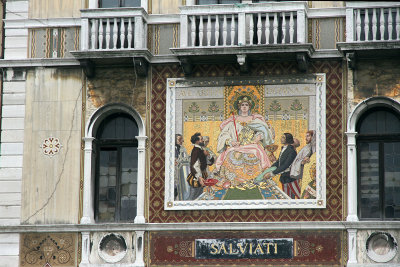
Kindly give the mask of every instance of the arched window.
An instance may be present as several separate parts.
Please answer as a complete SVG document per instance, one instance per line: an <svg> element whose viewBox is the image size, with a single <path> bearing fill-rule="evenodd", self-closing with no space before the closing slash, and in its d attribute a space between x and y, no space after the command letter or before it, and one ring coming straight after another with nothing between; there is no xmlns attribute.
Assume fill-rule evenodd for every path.
<svg viewBox="0 0 400 267"><path fill-rule="evenodd" d="M97 131L95 140L96 148L95 200L95 220L98 222L109 222L132 221L136 218L137 202L138 164L138 142L135 137L139 135L138 125L132 117L123 113L117 113L109 116L102 121Z"/></svg>
<svg viewBox="0 0 400 267"><path fill-rule="evenodd" d="M358 178L357 182L358 194L358 216L360 219L373 220L387 220L400 219L400 119L400 115L395 111L388 107L375 107L363 113L356 124L357 140L357 166Z"/></svg>

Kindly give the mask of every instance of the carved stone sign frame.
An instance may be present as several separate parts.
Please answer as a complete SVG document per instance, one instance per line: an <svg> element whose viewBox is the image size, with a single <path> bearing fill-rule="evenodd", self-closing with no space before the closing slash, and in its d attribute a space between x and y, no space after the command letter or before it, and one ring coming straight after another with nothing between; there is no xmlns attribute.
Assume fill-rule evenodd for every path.
<svg viewBox="0 0 400 267"><path fill-rule="evenodd" d="M271 209L326 208L326 78L324 73L313 74L269 77L227 78L181 78L167 79L166 112L165 183L165 210L245 209ZM315 144L312 150L314 159L313 168L307 168L302 162L301 170L313 175L314 181L303 178L304 185L300 185L295 195L280 182L279 174L269 179L262 176L271 170L274 159L279 161L281 150L281 137L284 133L292 131L294 138L299 140L301 145L295 149L299 155L308 143L306 136L308 129L314 132ZM185 177L190 171L190 159L176 158L176 134L181 134L184 140L183 147L189 157L193 146L190 137L196 132L202 132L202 136L210 134L210 148L214 152L214 161L209 168L209 180L213 179L217 184L204 187L201 194L190 200L181 193L190 190ZM245 174L237 175L232 179L223 164L230 159L235 165L236 159L246 158L261 165L253 177L240 179ZM240 106L243 101L248 101L254 120L247 123L240 121L242 111ZM225 126L230 124L235 125L231 139L222 140L221 134ZM252 139L246 143L240 139L244 136L239 128L247 126L254 131L250 133ZM254 189L260 197L241 198L242 191L249 192ZM264 139L253 141L257 136L257 127L267 129L262 135ZM235 147L231 141L237 138L241 148ZM267 153L269 159L260 159L263 151ZM258 146L253 151L245 147ZM274 141L267 142L266 134ZM221 143L227 145L221 151ZM226 157L221 156L226 150Z"/></svg>

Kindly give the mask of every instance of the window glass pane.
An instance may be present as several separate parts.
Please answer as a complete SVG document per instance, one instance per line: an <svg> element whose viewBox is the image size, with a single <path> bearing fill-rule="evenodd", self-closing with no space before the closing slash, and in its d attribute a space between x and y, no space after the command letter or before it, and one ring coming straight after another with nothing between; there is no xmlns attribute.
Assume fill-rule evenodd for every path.
<svg viewBox="0 0 400 267"><path fill-rule="evenodd" d="M359 187L360 197L360 213L361 218L380 218L379 190L379 143L359 143L360 155L360 183Z"/></svg>
<svg viewBox="0 0 400 267"><path fill-rule="evenodd" d="M396 133L400 133L400 119L392 111L388 110L378 110L367 115L360 121L359 128L359 134L381 134Z"/></svg>
<svg viewBox="0 0 400 267"><path fill-rule="evenodd" d="M106 8L119 7L119 0L101 0L100 3L99 2L101 8Z"/></svg>
<svg viewBox="0 0 400 267"><path fill-rule="evenodd" d="M385 179L384 181L385 185L384 190L384 208L385 218L400 218L400 145L399 141L394 143L384 143L384 154L385 160L384 165L384 175Z"/></svg>
<svg viewBox="0 0 400 267"><path fill-rule="evenodd" d="M141 5L141 0L122 0L122 5L120 6L125 7L140 7Z"/></svg>
<svg viewBox="0 0 400 267"><path fill-rule="evenodd" d="M366 116L361 122L361 126L359 132L361 134L370 134L377 133L377 113L375 112Z"/></svg>
<svg viewBox="0 0 400 267"><path fill-rule="evenodd" d="M110 222L115 221L116 203L116 182L117 160L117 150L115 149L113 150L106 150L100 151L99 167L98 188L98 220L102 222Z"/></svg>
<svg viewBox="0 0 400 267"><path fill-rule="evenodd" d="M398 118L397 118L395 114L387 112L385 120L386 124L385 127L386 125L385 131L388 133L400 133L400 122Z"/></svg>
<svg viewBox="0 0 400 267"><path fill-rule="evenodd" d="M219 3L222 4L230 4L239 3L242 1L238 0L220 0Z"/></svg>
<svg viewBox="0 0 400 267"><path fill-rule="evenodd" d="M197 0L197 4L200 5L207 5L212 4L216 4L219 2L216 0Z"/></svg>
<svg viewBox="0 0 400 267"><path fill-rule="evenodd" d="M135 138L138 134L138 126L134 120L127 116L116 116L106 120L100 125L99 130L97 135L99 139L115 139L130 140Z"/></svg>
<svg viewBox="0 0 400 267"><path fill-rule="evenodd" d="M121 207L120 214L121 220L133 220L136 215L137 187L137 174L138 170L137 161L138 153L137 148L133 147L123 147L121 150L122 154L121 163L121 183L120 187L121 193Z"/></svg>

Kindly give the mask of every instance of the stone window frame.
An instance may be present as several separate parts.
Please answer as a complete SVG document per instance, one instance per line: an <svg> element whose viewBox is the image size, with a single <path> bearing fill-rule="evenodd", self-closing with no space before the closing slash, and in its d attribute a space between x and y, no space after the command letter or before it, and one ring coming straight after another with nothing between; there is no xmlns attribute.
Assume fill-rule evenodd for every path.
<svg viewBox="0 0 400 267"><path fill-rule="evenodd" d="M95 173L95 157L93 149L93 140L94 140L99 126L104 119L115 113L124 113L130 115L137 123L139 131L139 135L135 137L138 141L138 169L137 192L137 212L133 223L145 223L144 210L145 178L145 159L146 155L145 146L147 137L145 131L145 125L143 120L136 110L122 103L105 105L94 112L88 121L85 131L84 144L84 170L83 203L83 214L80 223L83 224L91 224L95 223L94 217Z"/></svg>
<svg viewBox="0 0 400 267"><path fill-rule="evenodd" d="M356 138L357 134L356 127L357 123L364 113L368 110L373 108L384 107L390 108L399 113L400 113L400 103L391 98L385 97L373 97L369 98L358 104L350 114L347 124L347 130L345 133L347 136L347 166L348 188L348 214L346 220L356 222L354 221L359 221L358 214L358 192L357 183L358 179L357 160L357 155Z"/></svg>

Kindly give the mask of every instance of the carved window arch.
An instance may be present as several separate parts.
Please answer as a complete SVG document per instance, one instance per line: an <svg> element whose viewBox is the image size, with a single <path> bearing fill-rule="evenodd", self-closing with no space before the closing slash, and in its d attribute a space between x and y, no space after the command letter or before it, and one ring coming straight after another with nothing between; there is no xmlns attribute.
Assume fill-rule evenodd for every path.
<svg viewBox="0 0 400 267"><path fill-rule="evenodd" d="M95 218L97 222L106 222L133 221L136 215L137 199L138 148L138 142L135 137L138 135L138 127L136 121L128 115L123 113L117 113L107 117L101 124L96 134L95 144L96 146L96 167L95 190Z"/></svg>
<svg viewBox="0 0 400 267"><path fill-rule="evenodd" d="M139 114L129 106L118 103L104 106L96 111L91 117L86 128L84 166L83 215L81 219L82 225L96 222L104 222L133 221L137 223L144 223L144 191L145 169L145 145L146 139L144 123Z"/></svg>

